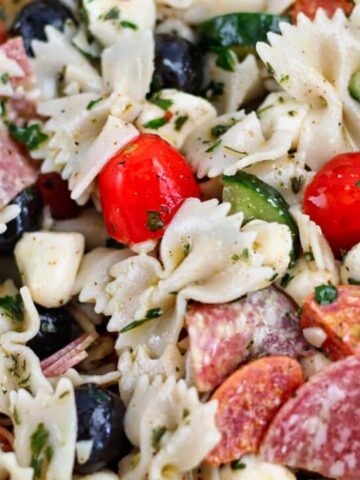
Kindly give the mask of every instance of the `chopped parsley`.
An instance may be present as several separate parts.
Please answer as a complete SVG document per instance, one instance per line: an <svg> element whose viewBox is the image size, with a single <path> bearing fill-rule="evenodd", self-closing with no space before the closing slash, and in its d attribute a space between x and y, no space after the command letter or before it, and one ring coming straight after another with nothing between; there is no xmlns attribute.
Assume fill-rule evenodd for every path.
<svg viewBox="0 0 360 480"><path fill-rule="evenodd" d="M320 305L328 305L333 303L338 297L338 292L335 286L329 284L327 285L321 285L315 288L315 298L316 302Z"/></svg>
<svg viewBox="0 0 360 480"><path fill-rule="evenodd" d="M137 328L145 323L149 321L160 317L163 313L161 308L155 308L148 310L144 318L140 320L137 320L131 323L125 327L121 330L120 329L120 333L125 333L132 330Z"/></svg>
<svg viewBox="0 0 360 480"><path fill-rule="evenodd" d="M220 139L218 140L212 145L205 150L205 153L211 153L215 151L220 145L221 144L221 140Z"/></svg>
<svg viewBox="0 0 360 480"><path fill-rule="evenodd" d="M183 419L187 418L190 414L190 410L186 408L184 408L183 411Z"/></svg>
<svg viewBox="0 0 360 480"><path fill-rule="evenodd" d="M231 256L231 260L236 261L243 260L245 261L249 259L249 249L247 248L245 248L241 254L234 254Z"/></svg>
<svg viewBox="0 0 360 480"><path fill-rule="evenodd" d="M50 463L54 453L53 448L48 444L49 440L49 431L45 427L43 423L40 423L32 434L30 438L31 458L30 465L34 470L34 480L38 480L42 479L46 477L46 471L49 463Z"/></svg>
<svg viewBox="0 0 360 480"><path fill-rule="evenodd" d="M5 72L6 73L3 73L0 77L0 81L1 79L2 84L7 84L9 81L9 74Z"/></svg>
<svg viewBox="0 0 360 480"><path fill-rule="evenodd" d="M186 244L185 244L182 246L183 252L185 256L185 257L189 254L190 248L190 244L188 243Z"/></svg>
<svg viewBox="0 0 360 480"><path fill-rule="evenodd" d="M20 127L11 122L7 122L7 124L10 136L15 140L27 146L30 151L34 150L39 147L40 144L47 140L48 136L42 132L39 124L32 124L25 127Z"/></svg>
<svg viewBox="0 0 360 480"><path fill-rule="evenodd" d="M271 109L275 106L273 105L269 105L267 106L257 110L257 115L260 119L262 115L262 114Z"/></svg>
<svg viewBox="0 0 360 480"><path fill-rule="evenodd" d="M303 175L299 175L301 176L292 177L290 181L291 181L291 187L294 194L298 194L302 189L304 185L305 181L305 177Z"/></svg>
<svg viewBox="0 0 360 480"><path fill-rule="evenodd" d="M290 77L288 74L282 74L280 77L279 82L280 84L289 81Z"/></svg>
<svg viewBox="0 0 360 480"><path fill-rule="evenodd" d="M351 277L349 278L348 279L348 284L352 285L356 285L360 286L360 280L356 280L356 279Z"/></svg>
<svg viewBox="0 0 360 480"><path fill-rule="evenodd" d="M179 132L179 130L180 132L187 121L188 120L188 116L186 115L184 116L180 116L176 118L175 123L175 130Z"/></svg>
<svg viewBox="0 0 360 480"><path fill-rule="evenodd" d="M167 429L165 426L160 426L158 427L153 429L152 432L152 437L151 442L152 448L156 450L159 448L161 440L165 433L166 433Z"/></svg>
<svg viewBox="0 0 360 480"><path fill-rule="evenodd" d="M273 67L270 63L267 62L266 65L267 71L269 75L274 76L275 72L274 68Z"/></svg>
<svg viewBox="0 0 360 480"><path fill-rule="evenodd" d="M231 468L234 470L242 470L246 468L246 463L245 465L242 461L241 463L241 459L239 459L232 462L231 463Z"/></svg>
<svg viewBox="0 0 360 480"><path fill-rule="evenodd" d="M163 110L166 111L174 104L173 100L169 99L162 98L160 93L157 93L151 97L150 102L154 104Z"/></svg>
<svg viewBox="0 0 360 480"><path fill-rule="evenodd" d="M211 128L211 136L216 139L217 139L228 131L231 126L229 125L223 125L219 124Z"/></svg>
<svg viewBox="0 0 360 480"><path fill-rule="evenodd" d="M22 321L24 314L24 309L22 300L20 294L15 295L17 296L7 296L0 298L0 308L4 310L8 316L17 321Z"/></svg>
<svg viewBox="0 0 360 480"><path fill-rule="evenodd" d="M226 71L234 72L237 62L237 57L234 51L226 47L211 47L211 51L217 55L216 65Z"/></svg>
<svg viewBox="0 0 360 480"><path fill-rule="evenodd" d="M120 22L120 25L124 28L128 28L133 30L137 30L138 28L138 27L135 23L128 21L124 20Z"/></svg>
<svg viewBox="0 0 360 480"><path fill-rule="evenodd" d="M158 117L160 118L156 118L149 121L144 124L143 125L144 128L152 129L156 129L155 130L167 124L168 122L168 120L164 117Z"/></svg>
<svg viewBox="0 0 360 480"><path fill-rule="evenodd" d="M104 16L100 16L100 20L101 19L105 21L114 20L118 20L120 17L120 9L117 7L112 7Z"/></svg>
<svg viewBox="0 0 360 480"><path fill-rule="evenodd" d="M147 218L146 225L148 229L152 232L156 232L164 227L164 222L161 217L161 212L157 211L147 211Z"/></svg>
<svg viewBox="0 0 360 480"><path fill-rule="evenodd" d="M92 100L87 104L86 109L89 110L90 110L96 106L99 102L103 100L103 99L104 98L100 97L94 100Z"/></svg>
<svg viewBox="0 0 360 480"><path fill-rule="evenodd" d="M286 273L282 278L280 283L281 287L286 288L294 278L294 276L289 273Z"/></svg>

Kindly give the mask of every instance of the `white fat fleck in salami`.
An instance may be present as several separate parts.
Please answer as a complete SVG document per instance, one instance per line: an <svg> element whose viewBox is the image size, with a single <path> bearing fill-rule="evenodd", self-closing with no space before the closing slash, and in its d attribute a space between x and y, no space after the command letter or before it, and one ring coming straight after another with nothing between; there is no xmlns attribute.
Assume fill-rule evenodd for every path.
<svg viewBox="0 0 360 480"><path fill-rule="evenodd" d="M261 449L261 455L266 461L283 464L296 468L317 472L326 477L344 480L360 480L360 474L360 357L352 356L333 364L315 376L298 391L295 398L291 400L282 408L270 427L263 442Z"/></svg>
<svg viewBox="0 0 360 480"><path fill-rule="evenodd" d="M36 170L32 168L16 143L10 138L5 129L0 129L0 208L5 206L19 193L25 188L31 185L35 182L37 177Z"/></svg>

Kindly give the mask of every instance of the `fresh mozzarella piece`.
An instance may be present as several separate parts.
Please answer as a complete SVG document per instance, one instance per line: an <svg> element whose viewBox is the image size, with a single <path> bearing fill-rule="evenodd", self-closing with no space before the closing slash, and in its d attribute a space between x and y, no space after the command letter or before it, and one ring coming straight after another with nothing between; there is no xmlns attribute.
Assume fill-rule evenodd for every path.
<svg viewBox="0 0 360 480"><path fill-rule="evenodd" d="M115 43L125 30L136 30L140 31L155 28L156 12L154 0L84 0L83 4L86 11L89 22L89 29L98 41L106 47L110 46Z"/></svg>
<svg viewBox="0 0 360 480"><path fill-rule="evenodd" d="M242 468L237 470L232 469L230 465L225 466L220 472L220 476L221 480L296 480L295 475L288 469L282 466L263 462L258 456L252 455L247 455L242 457L239 463L242 463Z"/></svg>
<svg viewBox="0 0 360 480"><path fill-rule="evenodd" d="M28 286L35 302L43 306L50 308L59 307L69 301L71 297L71 293L76 276L84 250L84 238L81 234L75 233L35 232L25 234L15 247L15 256L17 264L23 280L24 285Z"/></svg>
<svg viewBox="0 0 360 480"><path fill-rule="evenodd" d="M128 96L142 102L146 95L149 91L154 69L154 58L155 52L154 36L152 31L149 29L139 32L127 31L117 38L116 42L111 46L105 49L102 54L102 71L105 88L110 91L117 91Z"/></svg>
<svg viewBox="0 0 360 480"><path fill-rule="evenodd" d="M213 106L206 100L200 97L172 89L164 89L157 93L153 98L153 103L147 102L136 122L137 127L142 131L149 133L156 133L176 147L180 149L191 132L197 127L203 124L214 120L216 116L216 112ZM161 102L162 99L168 101L168 107L166 111L155 104Z"/></svg>
<svg viewBox="0 0 360 480"><path fill-rule="evenodd" d="M308 355L303 357L300 361L303 371L305 379L307 380L327 367L332 363L325 355L318 351L314 351Z"/></svg>
<svg viewBox="0 0 360 480"><path fill-rule="evenodd" d="M352 248L347 254L343 263L341 267L341 279L343 283L356 284L360 284L360 243Z"/></svg>

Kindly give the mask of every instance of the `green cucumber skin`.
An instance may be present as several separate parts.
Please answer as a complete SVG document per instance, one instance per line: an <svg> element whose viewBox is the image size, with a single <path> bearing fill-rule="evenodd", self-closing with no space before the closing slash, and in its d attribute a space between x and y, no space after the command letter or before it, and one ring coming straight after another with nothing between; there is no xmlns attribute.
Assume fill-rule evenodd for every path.
<svg viewBox="0 0 360 480"><path fill-rule="evenodd" d="M280 22L290 22L290 17L286 16L256 13L234 13L215 17L201 24L198 30L202 45L206 47L217 46L227 47L236 46L255 46L258 41L267 41L267 33L270 32L280 33L279 26Z"/></svg>
<svg viewBox="0 0 360 480"><path fill-rule="evenodd" d="M229 202L232 206L231 213L236 213L240 211L244 212L244 222L246 223L255 219L283 224L288 226L291 232L293 239L293 250L291 256L291 267L299 256L300 252L300 244L298 228L294 220L289 211L289 205L278 191L255 176L242 171L233 176L224 176L222 181L224 185L223 194L223 202Z"/></svg>

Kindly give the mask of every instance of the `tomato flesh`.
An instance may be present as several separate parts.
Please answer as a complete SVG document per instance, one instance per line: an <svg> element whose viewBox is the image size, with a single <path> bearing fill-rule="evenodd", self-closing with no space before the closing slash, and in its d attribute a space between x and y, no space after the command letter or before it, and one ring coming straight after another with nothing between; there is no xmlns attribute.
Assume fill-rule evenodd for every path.
<svg viewBox="0 0 360 480"><path fill-rule="evenodd" d="M67 181L63 180L59 173L53 172L39 175L37 185L41 193L45 205L49 205L52 217L57 220L62 220L76 217L80 212L80 207L71 199Z"/></svg>
<svg viewBox="0 0 360 480"><path fill-rule="evenodd" d="M349 0L297 0L291 12L294 21L296 21L297 16L299 13L303 13L307 16L312 19L315 17L316 11L320 8L325 10L329 17L333 16L337 9L341 8L346 14L350 14L355 5Z"/></svg>
<svg viewBox="0 0 360 480"><path fill-rule="evenodd" d="M165 228L185 199L191 197L200 197L200 191L191 170L184 157L168 143L159 136L151 134L142 134L127 145L105 165L99 176L99 189L104 219L110 236L119 242L127 244L135 244L151 239L158 239L163 235Z"/></svg>
<svg viewBox="0 0 360 480"><path fill-rule="evenodd" d="M324 166L316 175L305 191L304 204L304 210L321 228L336 256L339 256L343 250L347 251L360 242L360 153L348 153L337 156Z"/></svg>

